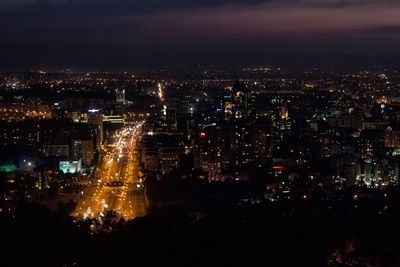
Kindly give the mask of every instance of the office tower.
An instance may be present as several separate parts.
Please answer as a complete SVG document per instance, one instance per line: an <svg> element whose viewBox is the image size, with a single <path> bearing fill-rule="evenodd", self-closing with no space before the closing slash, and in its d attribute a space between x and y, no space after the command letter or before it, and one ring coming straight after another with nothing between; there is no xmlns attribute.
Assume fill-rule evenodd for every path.
<svg viewBox="0 0 400 267"><path fill-rule="evenodd" d="M117 88L116 90L115 88L116 96L116 102L119 103L125 104L125 89L123 89Z"/></svg>
<svg viewBox="0 0 400 267"><path fill-rule="evenodd" d="M91 166L93 162L94 158L94 149L93 140L90 138L82 138L78 137L73 139L71 143L72 153L72 159L77 160L81 159L83 164L86 166Z"/></svg>
<svg viewBox="0 0 400 267"><path fill-rule="evenodd" d="M262 164L266 162L268 158L272 156L272 131L270 122L261 122L261 121L253 125L251 133L251 139L253 147L253 154L254 158L257 163Z"/></svg>
<svg viewBox="0 0 400 267"><path fill-rule="evenodd" d="M224 147L224 141L223 128L216 126L211 126L206 128L201 132L199 134L198 138L194 144L194 166L199 169L201 169L208 172L209 178L215 177L216 175L220 174L223 167Z"/></svg>
<svg viewBox="0 0 400 267"><path fill-rule="evenodd" d="M176 169L179 169L180 165L181 152L177 149L167 147L160 150L159 155L161 166L161 171L163 174L167 173Z"/></svg>
<svg viewBox="0 0 400 267"><path fill-rule="evenodd" d="M233 97L235 109L235 118L239 119L243 117L244 118L249 118L251 114L252 110L252 106L251 104L252 100L251 96L251 92L244 83L237 81L233 87L232 92L233 90Z"/></svg>
<svg viewBox="0 0 400 267"><path fill-rule="evenodd" d="M172 108L168 107L166 110L166 122L168 127L172 130L176 130L177 128L177 112L176 108Z"/></svg>
<svg viewBox="0 0 400 267"><path fill-rule="evenodd" d="M91 125L97 126L98 132L96 143L96 146L98 150L100 150L102 142L103 142L103 115L101 111L96 109L92 109L88 111L88 124Z"/></svg>

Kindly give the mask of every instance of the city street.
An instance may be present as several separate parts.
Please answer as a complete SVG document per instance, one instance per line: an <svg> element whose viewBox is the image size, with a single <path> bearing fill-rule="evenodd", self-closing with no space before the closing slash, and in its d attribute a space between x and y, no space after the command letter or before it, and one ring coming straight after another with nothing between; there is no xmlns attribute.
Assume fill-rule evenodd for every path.
<svg viewBox="0 0 400 267"><path fill-rule="evenodd" d="M144 190L142 182L139 176L139 164L137 155L135 149L141 134L141 124L137 124L133 126L127 126L116 132L114 136L109 140L113 141L105 148L105 154L98 165L93 180L94 185L85 187L81 193L81 197L73 214L74 216L82 219L103 217L109 211L115 211L118 217L129 220L146 215L147 204Z"/></svg>

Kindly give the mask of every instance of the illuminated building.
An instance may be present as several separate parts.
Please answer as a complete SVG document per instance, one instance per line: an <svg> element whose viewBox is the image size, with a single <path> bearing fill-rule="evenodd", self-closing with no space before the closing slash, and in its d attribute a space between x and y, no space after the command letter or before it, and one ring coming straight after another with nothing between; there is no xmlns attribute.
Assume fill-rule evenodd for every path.
<svg viewBox="0 0 400 267"><path fill-rule="evenodd" d="M78 161L60 161L59 164L59 170L64 172L65 173L74 173L81 172L82 168L81 164L81 160L76 160Z"/></svg>
<svg viewBox="0 0 400 267"><path fill-rule="evenodd" d="M147 171L158 171L159 169L159 155L157 151L145 151L144 154L143 161L144 165L144 169Z"/></svg>
<svg viewBox="0 0 400 267"><path fill-rule="evenodd" d="M160 150L159 155L160 159L161 171L164 174L173 170L178 169L179 169L180 165L181 152L177 149L171 148L164 148Z"/></svg>
<svg viewBox="0 0 400 267"><path fill-rule="evenodd" d="M237 81L234 85L232 90L233 94L234 104L235 110L234 108L235 117L236 119L245 118L249 118L252 112L252 97L251 92L244 83Z"/></svg>
<svg viewBox="0 0 400 267"><path fill-rule="evenodd" d="M275 137L278 139L282 140L285 133L291 132L290 131L292 127L292 122L289 116L289 112L286 101L283 101L279 99L274 99L272 102L273 106L275 107L275 111L272 115L272 123L275 130Z"/></svg>
<svg viewBox="0 0 400 267"><path fill-rule="evenodd" d="M119 103L125 104L125 89L117 88L119 89L115 89L116 95L116 102Z"/></svg>
<svg viewBox="0 0 400 267"><path fill-rule="evenodd" d="M43 148L43 155L46 157L63 157L68 158L70 155L69 133L69 132L70 131L62 131L58 132L56 137L52 139L45 142L44 141Z"/></svg>
<svg viewBox="0 0 400 267"><path fill-rule="evenodd" d="M385 131L384 137L385 147L388 148L400 149L400 131L392 129L394 128L389 126Z"/></svg>
<svg viewBox="0 0 400 267"><path fill-rule="evenodd" d="M223 129L213 126L206 128L201 132L199 133L199 137L195 142L193 151L194 153L194 164L195 168L201 169L209 173L209 177L220 174L224 164L224 142Z"/></svg>
<svg viewBox="0 0 400 267"><path fill-rule="evenodd" d="M4 164L0 165L0 173L11 173L17 171L17 167L15 165L11 164Z"/></svg>
<svg viewBox="0 0 400 267"><path fill-rule="evenodd" d="M166 122L168 127L172 130L176 130L177 128L177 110L175 108L171 108L170 107L166 108Z"/></svg>
<svg viewBox="0 0 400 267"><path fill-rule="evenodd" d="M103 141L103 119L103 115L100 110L96 109L92 109L88 111L87 121L89 125L92 125L97 126L98 130L97 141L96 139L97 149L99 150Z"/></svg>
<svg viewBox="0 0 400 267"><path fill-rule="evenodd" d="M74 139L71 146L72 150L72 158L75 160L81 159L83 164L86 166L91 166L93 162L94 158L94 144L93 139Z"/></svg>
<svg viewBox="0 0 400 267"><path fill-rule="evenodd" d="M183 116L187 115L191 113L190 110L190 104L188 100L180 100L178 103L177 113L182 116Z"/></svg>
<svg viewBox="0 0 400 267"><path fill-rule="evenodd" d="M270 125L271 124L266 122L262 123L260 122L258 123L253 125L253 128L251 132L252 136L251 140L252 140L254 154L254 158L255 162L260 163L265 163L272 155L271 156L272 152L271 150L272 146L272 130Z"/></svg>
<svg viewBox="0 0 400 267"><path fill-rule="evenodd" d="M123 124L124 122L124 117L121 115L103 115L103 122L106 123L119 124Z"/></svg>

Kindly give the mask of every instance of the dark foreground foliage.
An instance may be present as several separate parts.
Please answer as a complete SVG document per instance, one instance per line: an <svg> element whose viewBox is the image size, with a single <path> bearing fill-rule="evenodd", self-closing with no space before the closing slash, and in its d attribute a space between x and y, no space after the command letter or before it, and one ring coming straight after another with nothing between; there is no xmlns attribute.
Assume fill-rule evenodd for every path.
<svg viewBox="0 0 400 267"><path fill-rule="evenodd" d="M102 232L95 234L90 233L88 225L84 223L77 224L64 212L54 213L36 204L20 203L15 216L1 215L1 249L0 266L317 266L400 266L400 240L399 199L395 197L385 201L377 200L323 202L310 200L306 201L252 204L246 203L202 205L188 208L165 207L151 211L147 217L136 219L130 222L115 224L111 233Z"/></svg>

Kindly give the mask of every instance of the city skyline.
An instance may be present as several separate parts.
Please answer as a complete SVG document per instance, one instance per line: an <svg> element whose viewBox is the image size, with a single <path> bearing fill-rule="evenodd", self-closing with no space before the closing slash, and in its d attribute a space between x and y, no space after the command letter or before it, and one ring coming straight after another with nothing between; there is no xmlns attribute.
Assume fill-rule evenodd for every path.
<svg viewBox="0 0 400 267"><path fill-rule="evenodd" d="M148 266L391 267L400 267L400 73L400 1L391 0L1 0L0 5L0 233L1 238L0 265L5 267L36 266Z"/></svg>
<svg viewBox="0 0 400 267"><path fill-rule="evenodd" d="M163 70L132 73L126 72L0 72L0 234L4 243L2 266L127 266L131 263L155 266L261 266L280 266L345 267L349 266L394 267L399 265L398 219L400 192L400 72L384 68L350 71L332 71L310 70L290 71L277 68L236 68L224 66L191 70ZM16 250L25 257L14 257Z"/></svg>

